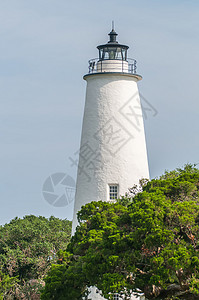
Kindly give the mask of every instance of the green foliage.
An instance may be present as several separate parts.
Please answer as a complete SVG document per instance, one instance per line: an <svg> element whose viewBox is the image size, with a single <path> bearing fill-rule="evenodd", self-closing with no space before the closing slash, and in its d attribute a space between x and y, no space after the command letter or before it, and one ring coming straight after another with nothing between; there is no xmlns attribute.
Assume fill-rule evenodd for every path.
<svg viewBox="0 0 199 300"><path fill-rule="evenodd" d="M11 277L7 275L1 271L0 272L0 300L4 299L4 297L7 293L7 292L13 288L17 281L17 278L13 277Z"/></svg>
<svg viewBox="0 0 199 300"><path fill-rule="evenodd" d="M43 278L48 271L52 262L57 260L56 252L60 249L65 249L70 239L71 229L71 222L67 220L63 220L53 217L48 218L29 215L31 216L26 216L22 219L18 218L13 219L10 223L0 227L0 262L3 274L8 283L12 283L14 278L18 278L18 284L12 285L4 285L4 295L8 290L13 295L13 299L23 299L24 297L27 299L38 299L39 290L40 290L44 283Z"/></svg>
<svg viewBox="0 0 199 300"><path fill-rule="evenodd" d="M88 286L96 286L102 293L106 299L113 299L113 294L118 293L128 299L131 293L144 294L147 299L199 299L198 291L199 287L199 177L199 170L187 164L184 169L168 172L159 179L155 179L142 185L142 190L133 188L131 197L122 198L115 203L101 202L93 202L84 206L78 214L78 219L80 223L65 252L60 252L58 263L52 267L45 280L46 286L41 299L83 299L88 296Z"/></svg>

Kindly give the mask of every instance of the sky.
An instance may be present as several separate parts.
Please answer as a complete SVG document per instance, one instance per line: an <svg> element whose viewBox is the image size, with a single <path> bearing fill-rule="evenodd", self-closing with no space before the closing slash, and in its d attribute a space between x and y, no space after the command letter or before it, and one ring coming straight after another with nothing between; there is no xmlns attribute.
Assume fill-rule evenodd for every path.
<svg viewBox="0 0 199 300"><path fill-rule="evenodd" d="M156 178L166 170L171 170L189 163L199 163L199 139L198 135L199 123L199 50L199 3L195 0L174 0L170 1L146 0L101 1L91 0L80 1L52 0L10 0L0 2L0 154L0 224L6 224L13 218L30 214L72 219L73 201L58 208L45 199L43 192L44 185L52 174L64 174L75 181L77 169L71 165L70 159L79 149L86 88L86 82L82 79L88 70L88 60L98 56L96 46L107 42L112 20L114 20L119 42L129 46L129 57L137 59L138 73L144 77L139 84L140 93L157 111L157 115L148 114L144 121L145 127L150 174L150 178Z"/></svg>

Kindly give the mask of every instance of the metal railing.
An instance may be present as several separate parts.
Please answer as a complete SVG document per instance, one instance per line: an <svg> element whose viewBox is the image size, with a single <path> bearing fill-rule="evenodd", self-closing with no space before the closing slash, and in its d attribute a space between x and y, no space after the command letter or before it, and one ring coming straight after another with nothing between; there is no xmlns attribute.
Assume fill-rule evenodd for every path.
<svg viewBox="0 0 199 300"><path fill-rule="evenodd" d="M95 58L88 61L89 66L88 68L89 74L93 73L110 72L119 72L132 74L136 74L137 65L137 61L134 59L129 58L125 61L126 60L100 60L97 58ZM111 67L111 62L113 62L112 65Z"/></svg>

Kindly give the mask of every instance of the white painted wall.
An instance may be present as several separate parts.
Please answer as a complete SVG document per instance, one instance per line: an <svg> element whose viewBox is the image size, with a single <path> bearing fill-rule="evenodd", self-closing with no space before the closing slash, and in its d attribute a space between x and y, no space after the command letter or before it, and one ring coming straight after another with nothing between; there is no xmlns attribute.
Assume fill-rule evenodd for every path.
<svg viewBox="0 0 199 300"><path fill-rule="evenodd" d="M95 300L106 300L105 298L101 296L99 292L96 292L96 288L94 287L90 287L89 290L90 288L90 293L88 299ZM130 300L144 300L143 298L141 299L140 297L138 298L133 295L132 295ZM123 298L120 298L120 300L123 300Z"/></svg>
<svg viewBox="0 0 199 300"><path fill-rule="evenodd" d="M97 72L124 72L128 73L128 62L123 60L105 60L101 61L98 61L97 64Z"/></svg>
<svg viewBox="0 0 199 300"><path fill-rule="evenodd" d="M87 75L83 78L87 81L86 98L83 122L80 153L74 209L73 226L72 232L74 233L77 223L76 213L81 209L81 206L92 201L98 201L100 200L107 201L108 191L108 184L119 184L119 194L124 195L133 185L138 183L140 178L149 178L148 164L143 121L137 82L141 77L135 75L118 73L108 73L98 74L96 73Z"/></svg>
<svg viewBox="0 0 199 300"><path fill-rule="evenodd" d="M138 183L140 178L149 178L148 165L143 120L142 112L138 90L137 82L142 77L134 75L118 73L118 66L114 65L110 66L107 64L102 67L107 68L103 74L91 74L84 77L87 82L86 98L83 123L82 132L77 181L72 232L74 234L77 223L76 213L81 209L81 206L91 202L100 200L107 201L109 192L109 184L119 184L119 194L124 195L133 185ZM93 300L103 300L99 293L96 293L96 289L91 287L91 293L89 298ZM105 73L110 72L110 67L112 71L115 67L114 73ZM137 299L133 294L131 300Z"/></svg>

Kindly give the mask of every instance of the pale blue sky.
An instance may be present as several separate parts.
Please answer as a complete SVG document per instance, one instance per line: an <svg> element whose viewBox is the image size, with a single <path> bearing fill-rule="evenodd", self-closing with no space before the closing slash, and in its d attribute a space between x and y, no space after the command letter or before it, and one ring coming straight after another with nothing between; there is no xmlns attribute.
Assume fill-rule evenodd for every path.
<svg viewBox="0 0 199 300"><path fill-rule="evenodd" d="M87 71L87 60L97 57L96 45L107 42L112 20L114 19L119 41L130 46L129 56L138 60L138 73L144 77L139 86L141 93L158 111L156 118L149 116L145 123L150 173L153 178L163 173L165 169L173 169L181 166L188 162L199 163L199 139L198 135L199 111L199 57L199 1L169 1L141 0L105 1L87 0L83 1L49 0L10 0L0 2L0 139L1 143L0 158L0 198L1 204L0 223L3 224L16 216L21 217L26 214L49 216L54 215L61 218L72 218L73 204L60 208L51 207L42 197L42 184L48 176L57 172L64 172L76 178L76 169L70 167L69 159L79 148L86 85L82 78Z"/></svg>

